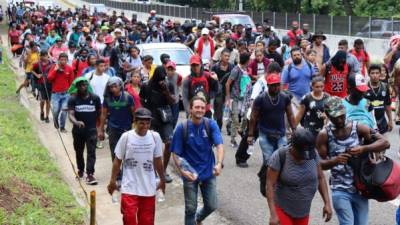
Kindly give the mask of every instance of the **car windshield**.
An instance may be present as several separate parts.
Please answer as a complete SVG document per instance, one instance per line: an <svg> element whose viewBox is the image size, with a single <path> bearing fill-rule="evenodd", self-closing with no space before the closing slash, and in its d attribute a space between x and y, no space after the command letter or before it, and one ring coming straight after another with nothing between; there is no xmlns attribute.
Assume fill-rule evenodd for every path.
<svg viewBox="0 0 400 225"><path fill-rule="evenodd" d="M231 23L233 25L237 24L241 24L244 25L249 24L253 26L254 26L254 25L250 17L246 16L236 16L238 17L234 17L224 18L221 23L222 24L227 21Z"/></svg>
<svg viewBox="0 0 400 225"><path fill-rule="evenodd" d="M165 53L169 55L171 60L177 64L175 65L189 65L189 61L192 54L191 53L188 49L146 49L148 50L144 50L143 55L149 55L153 56L155 65L161 65L160 56L160 55Z"/></svg>

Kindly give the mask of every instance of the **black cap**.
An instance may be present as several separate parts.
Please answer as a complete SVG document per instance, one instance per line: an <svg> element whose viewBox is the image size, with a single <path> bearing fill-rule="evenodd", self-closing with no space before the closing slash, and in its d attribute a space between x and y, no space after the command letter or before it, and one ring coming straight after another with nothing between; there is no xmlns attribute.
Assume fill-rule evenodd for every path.
<svg viewBox="0 0 400 225"><path fill-rule="evenodd" d="M145 108L141 107L142 108L138 108L135 112L135 118L138 119L152 119L152 115L151 111Z"/></svg>
<svg viewBox="0 0 400 225"><path fill-rule="evenodd" d="M291 143L294 148L298 152L302 159L307 160L315 159L316 157L315 144L315 136L309 131L303 128L300 127L296 129L296 130L292 135Z"/></svg>

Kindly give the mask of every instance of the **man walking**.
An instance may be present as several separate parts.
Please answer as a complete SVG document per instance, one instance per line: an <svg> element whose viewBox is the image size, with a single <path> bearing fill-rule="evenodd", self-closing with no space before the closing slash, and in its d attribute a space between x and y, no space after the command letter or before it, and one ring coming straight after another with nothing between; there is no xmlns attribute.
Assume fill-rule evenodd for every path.
<svg viewBox="0 0 400 225"><path fill-rule="evenodd" d="M52 87L51 102L53 114L54 125L56 129L60 129L61 132L66 133L65 124L67 116L67 105L69 96L67 92L68 88L69 88L73 81L74 77L73 68L67 65L68 57L66 53L61 53L58 58L58 62L55 66L50 69L48 77L48 81L51 83Z"/></svg>
<svg viewBox="0 0 400 225"><path fill-rule="evenodd" d="M115 76L108 79L104 95L104 99L100 121L100 125L98 127L99 140L104 140L105 136L104 126L107 120L108 133L109 137L109 145L111 153L111 158L114 162L115 154L115 148L119 140L123 133L130 130L133 122L134 112L134 98L124 91L122 78ZM117 178L117 182L121 183L120 182L122 178L121 172Z"/></svg>
<svg viewBox="0 0 400 225"><path fill-rule="evenodd" d="M287 142L285 134L286 130L285 121L285 113L287 117L292 131L295 131L295 122L292 110L290 97L280 91L280 83L281 79L279 75L275 73L269 75L267 78L268 91L258 96L253 103L249 126L248 141L249 145L254 145L254 137L256 126L258 123L259 137L259 141L263 156L263 161L264 165L267 165L269 158L275 150L285 145Z"/></svg>
<svg viewBox="0 0 400 225"><path fill-rule="evenodd" d="M214 211L217 209L217 200L216 179L221 173L224 154L222 138L220 131L216 122L204 117L207 103L202 97L194 96L190 103L191 119L181 123L176 129L172 139L171 151L173 154L173 158L181 175L182 175L185 201L185 214L184 225L201 225L201 222ZM204 204L204 207L197 212L198 187L201 191ZM198 173L198 177L189 171L185 170L183 161L186 161ZM215 159L212 146L216 147L217 162Z"/></svg>
<svg viewBox="0 0 400 225"><path fill-rule="evenodd" d="M310 92L310 85L312 78L314 74L314 68L307 61L303 59L300 48L295 47L291 51L291 56L293 63L290 64L283 70L281 83L284 85L288 84L288 90L293 96L292 102L296 110L296 112L299 107L302 97Z"/></svg>
<svg viewBox="0 0 400 225"><path fill-rule="evenodd" d="M154 225L155 215L155 200L156 190L160 190L165 193L165 182L162 158L162 140L157 132L150 130L152 115L148 109L140 108L135 113L135 129L125 132L121 137L115 149L115 158L113 164L111 178L107 188L110 195L117 189L116 181L122 162L124 174L122 178L121 193L121 212L123 216L124 225ZM155 169L161 182L158 185L156 184Z"/></svg>
<svg viewBox="0 0 400 225"><path fill-rule="evenodd" d="M96 185L97 182L94 176L96 156L96 142L97 138L96 125L96 120L100 117L101 109L101 105L99 97L91 92L93 90L89 87L89 83L86 78L80 77L74 81L69 90L69 94L75 94L69 98L68 102L69 118L73 125L72 133L73 137L73 143L76 154L76 158L78 169L78 178L83 178L85 166L83 154L85 146L86 145L87 152L86 171L87 175L86 180L87 184Z"/></svg>
<svg viewBox="0 0 400 225"><path fill-rule="evenodd" d="M323 170L331 170L330 184L332 192L332 200L340 225L368 225L368 200L359 194L355 188L353 178L354 172L352 167L348 165L348 161L351 157L374 152L380 152L390 147L389 142L383 138L380 134L375 132L366 126L350 120L346 120L346 109L339 97L331 97L325 104L325 112L331 123L322 130L319 134L316 141L316 147L321 158L320 163ZM365 143L371 143L374 138L375 140L372 144L364 145L359 141L363 139Z"/></svg>
<svg viewBox="0 0 400 225"><path fill-rule="evenodd" d="M241 106L244 101L244 96L243 94L245 90L242 90L246 87L241 83L243 83L242 78L248 75L247 68L250 60L250 56L247 52L240 55L240 60L238 65L233 68L227 81L225 85L225 90L226 94L225 101L225 107L229 107L231 104L231 114L232 124L230 134L231 132L231 144L233 148L237 148L237 143L235 139L237 134L237 130L239 129L239 115L241 110ZM232 98L232 103L230 102Z"/></svg>

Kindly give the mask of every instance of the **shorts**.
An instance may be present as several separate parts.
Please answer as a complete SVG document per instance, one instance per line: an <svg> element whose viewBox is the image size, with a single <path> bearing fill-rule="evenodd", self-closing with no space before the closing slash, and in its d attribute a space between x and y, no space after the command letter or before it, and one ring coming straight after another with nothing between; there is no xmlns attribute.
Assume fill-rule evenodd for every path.
<svg viewBox="0 0 400 225"><path fill-rule="evenodd" d="M172 140L173 132L174 128L172 123L166 123L160 124L156 123L158 124L151 124L151 129L159 133L160 136L163 142L164 143L168 142Z"/></svg>
<svg viewBox="0 0 400 225"><path fill-rule="evenodd" d="M39 84L39 90L40 100L42 100L46 101L51 100L51 84L47 84L45 88L45 85L43 84Z"/></svg>
<svg viewBox="0 0 400 225"><path fill-rule="evenodd" d="M33 74L30 72L26 72L26 80L31 80L33 78Z"/></svg>

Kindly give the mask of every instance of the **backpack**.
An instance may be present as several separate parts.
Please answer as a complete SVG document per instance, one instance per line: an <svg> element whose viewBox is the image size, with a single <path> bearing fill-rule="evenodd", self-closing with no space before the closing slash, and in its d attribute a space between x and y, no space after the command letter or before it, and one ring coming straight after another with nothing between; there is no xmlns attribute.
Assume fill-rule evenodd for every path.
<svg viewBox="0 0 400 225"><path fill-rule="evenodd" d="M197 96L205 98L208 103L210 95L210 90L209 77L208 73L205 73L205 76L197 77L189 76L189 99L194 98L192 97Z"/></svg>
<svg viewBox="0 0 400 225"><path fill-rule="evenodd" d="M189 120L185 120L181 122L181 123L183 130L183 139L185 144L187 143L188 137L188 130ZM210 143L212 143L212 138L211 134L210 125L209 126L210 121L207 117L203 117L203 119L205 126L206 133L208 137Z"/></svg>
<svg viewBox="0 0 400 225"><path fill-rule="evenodd" d="M268 165L262 165L262 166L260 169L260 170L257 175L258 175L260 184L260 192L265 198L266 196L266 189L267 175ZM279 179L281 172L285 163L286 157L286 151L287 151L286 147L284 147L277 150L279 155L280 165L280 169L279 173L278 178Z"/></svg>
<svg viewBox="0 0 400 225"><path fill-rule="evenodd" d="M348 163L353 170L354 174L353 177L354 185L359 193L359 194L368 199L374 199L380 202L384 202L392 200L400 195L400 164L387 157L382 154L379 160L377 159L376 154L364 153L359 156L350 158ZM371 131L372 138L371 143L376 142L375 133L376 131L372 130ZM331 131L331 126L327 126L327 132ZM328 133L328 143L330 139L330 135ZM361 144L371 144L365 142Z"/></svg>

